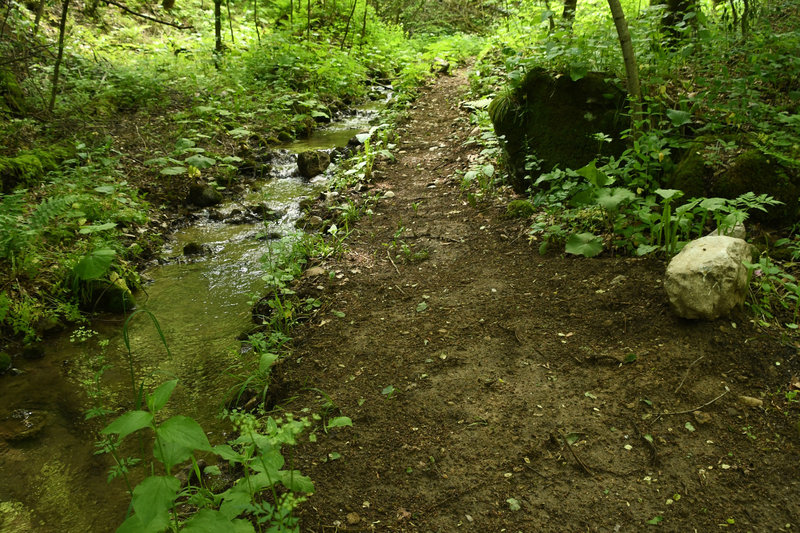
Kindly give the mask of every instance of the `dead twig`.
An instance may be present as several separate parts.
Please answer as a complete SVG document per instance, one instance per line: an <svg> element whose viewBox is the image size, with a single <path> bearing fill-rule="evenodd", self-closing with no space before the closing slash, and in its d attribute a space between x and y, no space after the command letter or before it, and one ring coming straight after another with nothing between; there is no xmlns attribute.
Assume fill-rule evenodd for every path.
<svg viewBox="0 0 800 533"><path fill-rule="evenodd" d="M688 376L691 369L694 365L704 358L704 356L701 356L695 360L691 363L687 369L685 374L684 374L683 378L677 387L674 392L677 393L683 385Z"/></svg>
<svg viewBox="0 0 800 533"><path fill-rule="evenodd" d="M393 260L389 251L388 249L387 252L387 256L398 275L400 275L399 269L398 268Z"/></svg>
<svg viewBox="0 0 800 533"><path fill-rule="evenodd" d="M188 26L182 25L167 21L155 18L145 14L136 12L125 6L112 0L103 0L104 3L108 5L112 5L128 13L133 16L142 18L156 23L173 27L180 30L194 29L194 27L190 25Z"/></svg>
<svg viewBox="0 0 800 533"><path fill-rule="evenodd" d="M698 411L712 404L723 397L731 391L726 385L726 391L709 401L700 406L691 409L675 412L665 412L659 413L654 421L657 421L660 417L664 416L668 416L686 414Z"/></svg>
<svg viewBox="0 0 800 533"><path fill-rule="evenodd" d="M578 457L564 435L559 432L559 435L563 441L565 445L569 450L571 454L574 459L585 473L591 476L595 476L594 475L590 468Z"/></svg>

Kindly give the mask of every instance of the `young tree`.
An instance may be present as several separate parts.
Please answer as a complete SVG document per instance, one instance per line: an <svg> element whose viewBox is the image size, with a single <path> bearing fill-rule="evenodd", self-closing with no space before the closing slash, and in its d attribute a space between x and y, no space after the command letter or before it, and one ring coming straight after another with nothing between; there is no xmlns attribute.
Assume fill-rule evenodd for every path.
<svg viewBox="0 0 800 533"><path fill-rule="evenodd" d="M63 58L64 43L66 28L67 17L70 0L64 0L62 7L62 11L59 28L59 36L58 51L54 68L52 86L52 90L48 109L51 114L54 110L59 80L60 68Z"/></svg>
<svg viewBox="0 0 800 533"><path fill-rule="evenodd" d="M614 21L621 47L627 78L627 88L632 110L631 119L631 129L635 138L637 131L636 126L640 123L643 112L642 105L640 83L637 64L634 52L630 33L624 13L619 0L608 0L608 4Z"/></svg>

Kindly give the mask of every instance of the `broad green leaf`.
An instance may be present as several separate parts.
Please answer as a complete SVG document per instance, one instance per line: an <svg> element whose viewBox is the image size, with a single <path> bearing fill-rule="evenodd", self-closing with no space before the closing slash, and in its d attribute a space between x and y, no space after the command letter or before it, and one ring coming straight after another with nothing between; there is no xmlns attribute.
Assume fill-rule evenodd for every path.
<svg viewBox="0 0 800 533"><path fill-rule="evenodd" d="M610 211L616 211L620 205L624 202L632 201L637 196L631 191L624 188L602 188L598 193L596 202L604 209Z"/></svg>
<svg viewBox="0 0 800 533"><path fill-rule="evenodd" d="M180 481L172 476L150 476L137 485L133 491L132 503L135 513L142 527L139 531L161 531L168 526L170 517L169 512L180 488Z"/></svg>
<svg viewBox="0 0 800 533"><path fill-rule="evenodd" d="M174 175L178 175L186 173L187 169L183 166L175 166L171 167L167 167L161 170L160 173L162 175L167 175L169 176Z"/></svg>
<svg viewBox="0 0 800 533"><path fill-rule="evenodd" d="M225 460L237 462L242 462L245 458L243 455L237 452L229 445L225 444L215 446L212 451L223 459Z"/></svg>
<svg viewBox="0 0 800 533"><path fill-rule="evenodd" d="M164 383L157 388L152 394L148 395L147 402L148 409L153 413L156 413L162 409L169 399L179 380L175 379Z"/></svg>
<svg viewBox="0 0 800 533"><path fill-rule="evenodd" d="M113 222L109 222L104 224L98 225L90 225L82 227L79 231L80 234L89 234L107 230L115 228L117 224Z"/></svg>
<svg viewBox="0 0 800 533"><path fill-rule="evenodd" d="M116 189L114 185L106 185L102 186L99 186L94 188L93 190L100 193L107 194L111 194L116 191L114 190Z"/></svg>
<svg viewBox="0 0 800 533"><path fill-rule="evenodd" d="M517 511L521 509L520 503L517 499L513 498L509 498L505 501L508 503L510 511Z"/></svg>
<svg viewBox="0 0 800 533"><path fill-rule="evenodd" d="M636 251L636 256L643 256L655 251L659 249L660 247L656 245L652 245L640 244Z"/></svg>
<svg viewBox="0 0 800 533"><path fill-rule="evenodd" d="M669 118L673 126L678 127L687 124L691 122L691 113L686 111L677 110L669 109L665 111L668 118Z"/></svg>
<svg viewBox="0 0 800 533"><path fill-rule="evenodd" d="M425 311L428 307L428 304L424 301L417 304L416 309L417 312L421 312Z"/></svg>
<svg viewBox="0 0 800 533"><path fill-rule="evenodd" d="M176 415L159 425L156 430L156 440L153 453L154 457L166 465L172 466L187 460L195 450L206 451L213 451L202 428L194 419L180 415Z"/></svg>
<svg viewBox="0 0 800 533"><path fill-rule="evenodd" d="M182 151L196 146L195 142L189 139L183 138L176 140L175 151Z"/></svg>
<svg viewBox="0 0 800 533"><path fill-rule="evenodd" d="M676 189L664 189L658 188L654 192L666 200L670 200L680 198L685 194L681 191Z"/></svg>
<svg viewBox="0 0 800 533"><path fill-rule="evenodd" d="M107 248L103 248L94 251L86 256L78 262L73 269L74 274L81 280L88 280L97 279L104 275L109 269L114 257L116 253L113 249Z"/></svg>
<svg viewBox="0 0 800 533"><path fill-rule="evenodd" d="M355 135L356 138L359 143L362 144L368 140L372 134L368 133L361 133Z"/></svg>
<svg viewBox="0 0 800 533"><path fill-rule="evenodd" d="M570 67L570 72L569 72L571 80L574 82L578 81L586 76L588 72L588 67L585 65L574 65Z"/></svg>
<svg viewBox="0 0 800 533"><path fill-rule="evenodd" d="M727 204L727 199L723 198L713 197L704 199L699 203L700 207L709 211L715 211L723 207Z"/></svg>
<svg viewBox="0 0 800 533"><path fill-rule="evenodd" d="M330 118L329 114L325 112L317 110L311 110L310 115L314 118Z"/></svg>
<svg viewBox="0 0 800 533"><path fill-rule="evenodd" d="M576 255L581 255L587 257L593 257L599 254L603 248L602 239L591 233L585 232L583 233L573 234L567 239L565 250L568 253Z"/></svg>
<svg viewBox="0 0 800 533"><path fill-rule="evenodd" d="M216 164L216 160L212 158L199 154L195 154L185 159L184 163L195 167L199 169L203 169L208 168Z"/></svg>
<svg viewBox="0 0 800 533"><path fill-rule="evenodd" d="M147 411L138 410L134 411L128 411L112 422L101 431L102 434L118 434L120 439L124 438L128 435L140 429L147 427L153 427L153 415Z"/></svg>
<svg viewBox="0 0 800 533"><path fill-rule="evenodd" d="M327 428L344 427L348 426L351 427L353 426L352 420L348 417L342 416L340 417L336 417L329 420L327 424Z"/></svg>
<svg viewBox="0 0 800 533"><path fill-rule="evenodd" d="M280 470L285 464L285 460L279 449L267 440L260 443L258 457L252 462L251 466L255 471L265 475L274 480Z"/></svg>
<svg viewBox="0 0 800 533"><path fill-rule="evenodd" d="M235 163L239 163L243 161L244 160L240 157L236 156L227 156L222 159L223 164L224 163L231 164Z"/></svg>
<svg viewBox="0 0 800 533"><path fill-rule="evenodd" d="M259 362L259 372L263 373L269 370L275 363L279 357L278 354L268 352L261 354Z"/></svg>
<svg viewBox="0 0 800 533"><path fill-rule="evenodd" d="M252 133L251 131L244 128L236 128L229 131L228 134L234 137L238 138L247 137L253 134Z"/></svg>
<svg viewBox="0 0 800 533"><path fill-rule="evenodd" d="M493 165L491 164L486 164L481 167L481 172L486 176L490 178L494 175L495 169Z"/></svg>
<svg viewBox="0 0 800 533"><path fill-rule="evenodd" d="M250 533L255 531L251 523L242 519L231 520L224 514L219 511L211 509L201 509L182 525L181 531L185 533L218 533L222 532L231 533Z"/></svg>
<svg viewBox="0 0 800 533"><path fill-rule="evenodd" d="M309 477L301 475L299 471L281 471L279 474L279 480L285 487L294 492L311 494L315 491L313 483Z"/></svg>
<svg viewBox="0 0 800 533"><path fill-rule="evenodd" d="M610 185L614 182L614 178L610 177L600 170L596 168L596 162L594 160L583 167L575 171L579 175L583 177L593 185L598 188Z"/></svg>

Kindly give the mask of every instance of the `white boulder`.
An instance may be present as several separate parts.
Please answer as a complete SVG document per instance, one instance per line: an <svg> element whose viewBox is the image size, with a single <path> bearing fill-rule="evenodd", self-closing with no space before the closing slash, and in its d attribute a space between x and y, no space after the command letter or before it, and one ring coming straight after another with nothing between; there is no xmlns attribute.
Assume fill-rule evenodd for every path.
<svg viewBox="0 0 800 533"><path fill-rule="evenodd" d="M747 269L742 262L751 260L751 246L742 239L725 236L714 235L704 237L690 242L670 262L667 268L665 280L665 288L672 308L681 317L691 319L705 319L712 320L729 314L731 310L744 302L747 290Z"/></svg>

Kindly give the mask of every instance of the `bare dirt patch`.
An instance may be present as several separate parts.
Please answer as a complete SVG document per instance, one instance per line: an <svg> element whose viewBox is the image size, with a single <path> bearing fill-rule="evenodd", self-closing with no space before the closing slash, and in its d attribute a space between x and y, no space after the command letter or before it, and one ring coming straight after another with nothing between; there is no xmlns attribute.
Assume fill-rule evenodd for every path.
<svg viewBox="0 0 800 533"><path fill-rule="evenodd" d="M384 165L376 189L395 193L377 205L374 216L360 220L343 256L322 266L333 275L306 279L302 290L323 296L326 304L314 319L296 330L294 355L279 368L277 379L296 393L285 409L297 412L306 407L316 412L330 398L330 413L351 416L354 427L318 431L318 443L301 445L294 456L295 466L315 481L317 491L302 508L303 531L641 531L652 523L670 531L708 531L728 527L752 531L777 531L799 525L798 409L788 410L783 394L797 367L796 351L753 329L746 314L714 322L688 322L675 317L667 306L661 279L665 265L659 260L612 257L589 259L540 254L527 240L525 221L506 219L501 201L470 207L453 172L467 167L471 152L462 145L472 127L459 107L464 76L445 77L423 94L400 133L397 162ZM743 395L761 399L761 406L748 406L738 398Z"/></svg>

